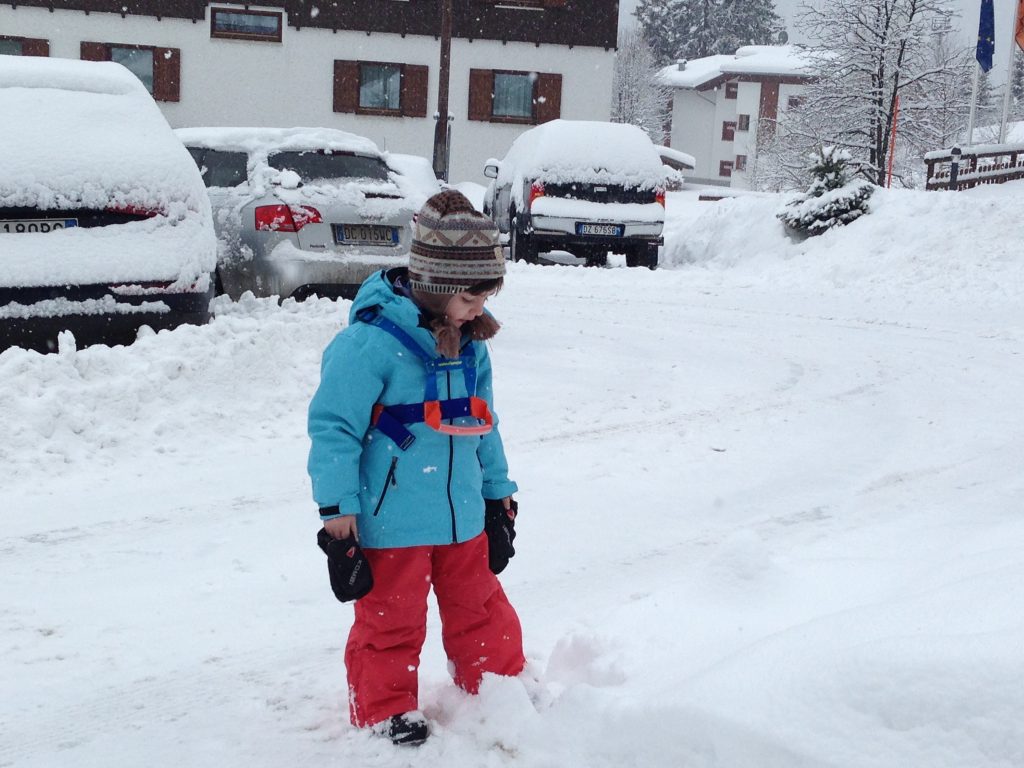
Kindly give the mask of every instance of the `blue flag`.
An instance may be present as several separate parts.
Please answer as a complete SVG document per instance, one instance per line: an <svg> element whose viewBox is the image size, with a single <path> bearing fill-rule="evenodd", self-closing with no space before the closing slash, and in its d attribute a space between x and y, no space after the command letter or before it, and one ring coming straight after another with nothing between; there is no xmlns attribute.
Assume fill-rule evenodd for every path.
<svg viewBox="0 0 1024 768"><path fill-rule="evenodd" d="M978 38L976 50L976 57L981 68L986 72L992 69L994 50L994 11L993 0L981 0L980 16Z"/></svg>

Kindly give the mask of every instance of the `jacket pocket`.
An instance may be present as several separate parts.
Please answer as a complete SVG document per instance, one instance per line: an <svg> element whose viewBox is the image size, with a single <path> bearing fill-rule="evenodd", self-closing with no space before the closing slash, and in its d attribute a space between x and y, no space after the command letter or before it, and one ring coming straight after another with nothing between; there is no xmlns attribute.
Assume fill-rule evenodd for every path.
<svg viewBox="0 0 1024 768"><path fill-rule="evenodd" d="M393 486L397 486L397 482L395 475L398 461L398 457L394 456L391 460L390 466L388 471L377 503L373 512L373 516L377 516L382 507L386 496L389 490Z"/></svg>

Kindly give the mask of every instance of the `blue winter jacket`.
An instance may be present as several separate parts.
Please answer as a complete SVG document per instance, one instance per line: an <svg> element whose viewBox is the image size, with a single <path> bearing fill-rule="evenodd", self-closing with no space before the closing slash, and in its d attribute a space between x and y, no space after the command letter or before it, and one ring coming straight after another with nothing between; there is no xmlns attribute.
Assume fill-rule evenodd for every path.
<svg viewBox="0 0 1024 768"><path fill-rule="evenodd" d="M419 324L420 312L412 300L395 291L388 273L381 271L364 281L353 303L347 328L340 332L323 352L320 385L309 406L308 431L312 443L307 467L312 480L314 501L322 508L337 506L339 515L356 515L361 545L372 548L450 544L470 540L484 530L484 498L505 498L518 490L510 479L493 405L491 363L485 342L463 340L475 348L477 368L477 396L485 400L494 416L494 429L485 436L447 436L421 423L406 426L416 439L405 451L370 424L374 404L392 405L423 402L427 375L422 361L387 331L356 319L359 311L373 306L436 357L434 336ZM440 399L468 397L462 373L457 372L437 376ZM478 423L468 417L452 423Z"/></svg>

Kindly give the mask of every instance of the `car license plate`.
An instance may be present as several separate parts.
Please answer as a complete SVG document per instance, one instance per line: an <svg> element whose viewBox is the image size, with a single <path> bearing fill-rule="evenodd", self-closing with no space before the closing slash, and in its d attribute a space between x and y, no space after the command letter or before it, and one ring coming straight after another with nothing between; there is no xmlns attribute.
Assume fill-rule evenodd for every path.
<svg viewBox="0 0 1024 768"><path fill-rule="evenodd" d="M598 224L577 222L577 234L582 235L591 235L617 237L622 237L624 233L624 225L614 224Z"/></svg>
<svg viewBox="0 0 1024 768"><path fill-rule="evenodd" d="M399 240L398 228L384 225L356 224L334 224L333 228L336 242L340 244L353 245L378 245L393 246L398 244Z"/></svg>
<svg viewBox="0 0 1024 768"><path fill-rule="evenodd" d="M74 218L68 219L34 219L12 220L0 220L0 233L12 234L33 233L44 233L78 226L78 221Z"/></svg>

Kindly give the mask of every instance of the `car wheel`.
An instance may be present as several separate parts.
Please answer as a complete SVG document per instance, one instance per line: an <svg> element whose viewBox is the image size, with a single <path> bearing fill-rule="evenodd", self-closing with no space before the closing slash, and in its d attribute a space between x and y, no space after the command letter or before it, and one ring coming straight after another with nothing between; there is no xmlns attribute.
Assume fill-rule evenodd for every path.
<svg viewBox="0 0 1024 768"><path fill-rule="evenodd" d="M626 260L627 267L646 267L652 270L656 270L658 263L658 245L651 245L626 253Z"/></svg>
<svg viewBox="0 0 1024 768"><path fill-rule="evenodd" d="M607 251L603 249L587 251L585 257L587 266L599 267L603 267L607 265Z"/></svg>
<svg viewBox="0 0 1024 768"><path fill-rule="evenodd" d="M537 250L531 238L520 231L518 217L512 216L510 222L510 246L511 256L513 261L525 261L529 263L536 263L537 259Z"/></svg>

